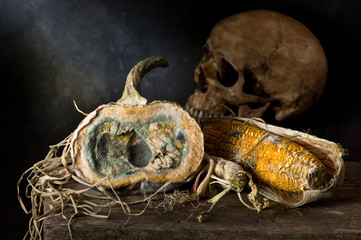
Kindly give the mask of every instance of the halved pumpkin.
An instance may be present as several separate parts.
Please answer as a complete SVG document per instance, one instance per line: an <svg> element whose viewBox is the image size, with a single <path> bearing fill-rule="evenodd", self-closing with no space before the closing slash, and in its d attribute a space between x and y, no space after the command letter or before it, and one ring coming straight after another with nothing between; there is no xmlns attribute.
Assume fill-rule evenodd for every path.
<svg viewBox="0 0 361 240"><path fill-rule="evenodd" d="M197 122L182 108L174 103L163 101L157 101L147 104L147 100L138 93L140 89L140 80L145 73L156 67L168 67L168 61L161 57L150 57L137 64L128 75L124 92L122 98L116 102L100 106L85 118L74 132L71 142L71 155L74 169L78 177L90 183L99 183L107 188L111 186L117 188L145 181L157 183L174 182L184 182L190 179L197 173L203 158L203 135Z"/></svg>

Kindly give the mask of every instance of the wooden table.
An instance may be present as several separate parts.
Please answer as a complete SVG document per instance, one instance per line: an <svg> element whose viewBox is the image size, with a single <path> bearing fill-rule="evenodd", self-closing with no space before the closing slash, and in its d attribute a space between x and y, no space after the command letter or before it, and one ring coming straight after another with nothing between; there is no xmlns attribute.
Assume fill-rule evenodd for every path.
<svg viewBox="0 0 361 240"><path fill-rule="evenodd" d="M296 210L282 208L277 205L258 213L243 206L239 201L236 194L230 193L223 197L206 217L203 223L198 222L197 217L203 211L209 210L210 205L201 200L201 207L195 208L190 204L174 206L173 211L160 215L153 209L147 209L145 213L140 216L131 217L127 225L122 227L127 218L118 207L113 210L109 219L100 219L82 215L72 220L71 225L73 239L206 239L329 239L361 239L361 162L346 162L346 174L343 186L335 190L331 198L321 200L301 207ZM69 239L68 222L60 217L46 219L44 227L44 239ZM144 208L144 204L133 205L132 210L139 210ZM140 196L126 197L126 201Z"/></svg>

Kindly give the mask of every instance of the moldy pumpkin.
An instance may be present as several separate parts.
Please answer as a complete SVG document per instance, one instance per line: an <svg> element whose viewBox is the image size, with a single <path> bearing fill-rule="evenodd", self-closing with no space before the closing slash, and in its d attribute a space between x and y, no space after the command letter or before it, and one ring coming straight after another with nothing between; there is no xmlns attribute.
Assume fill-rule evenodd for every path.
<svg viewBox="0 0 361 240"><path fill-rule="evenodd" d="M156 67L168 67L168 60L161 57L150 57L138 63L130 72L128 76L122 98L115 103L102 105L88 115L79 125L73 135L70 146L70 152L75 172L77 176L90 183L99 183L107 188L111 187L118 188L126 186L133 186L139 183L148 183L142 187L138 186L139 192L148 192L155 191L157 187L166 182L180 183L189 180L197 173L203 158L203 135L197 123L188 113L175 103L163 101L157 101L147 104L147 100L140 95L140 80L147 72Z"/></svg>

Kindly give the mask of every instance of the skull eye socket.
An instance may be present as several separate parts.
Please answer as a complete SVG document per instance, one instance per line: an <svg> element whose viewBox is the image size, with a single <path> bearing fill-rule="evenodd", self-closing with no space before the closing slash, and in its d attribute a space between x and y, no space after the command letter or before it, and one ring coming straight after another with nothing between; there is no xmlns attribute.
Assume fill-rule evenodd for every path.
<svg viewBox="0 0 361 240"><path fill-rule="evenodd" d="M217 78L220 83L221 84L226 87L230 87L234 85L238 80L239 75L238 73L229 62L222 58L221 61L220 65L219 63L220 69L219 73L218 71L217 74Z"/></svg>

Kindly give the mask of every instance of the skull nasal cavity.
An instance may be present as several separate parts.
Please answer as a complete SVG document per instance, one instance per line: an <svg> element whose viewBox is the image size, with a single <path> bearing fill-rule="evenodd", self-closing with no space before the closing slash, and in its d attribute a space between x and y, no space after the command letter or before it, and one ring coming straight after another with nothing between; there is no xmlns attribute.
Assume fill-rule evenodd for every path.
<svg viewBox="0 0 361 240"><path fill-rule="evenodd" d="M246 94L255 95L260 97L264 97L266 98L270 97L270 95L264 91L264 88L261 82L253 72L251 69L247 68L245 68L243 72L244 78L243 92Z"/></svg>
<svg viewBox="0 0 361 240"><path fill-rule="evenodd" d="M217 72L217 77L220 83L221 84L226 87L228 87L233 86L238 80L238 76L239 78L238 72L234 69L232 65L224 59L221 59L220 68L220 70L221 71Z"/></svg>

